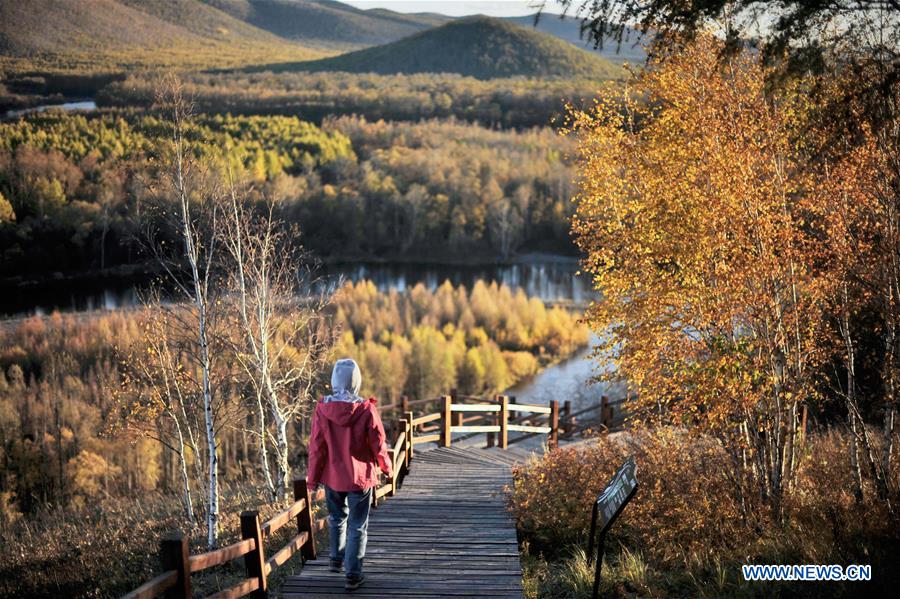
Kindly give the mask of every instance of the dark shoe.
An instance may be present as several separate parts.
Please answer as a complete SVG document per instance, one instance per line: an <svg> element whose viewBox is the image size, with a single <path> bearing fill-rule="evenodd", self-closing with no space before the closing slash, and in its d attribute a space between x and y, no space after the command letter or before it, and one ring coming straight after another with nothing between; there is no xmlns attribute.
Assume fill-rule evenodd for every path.
<svg viewBox="0 0 900 599"><path fill-rule="evenodd" d="M331 572L338 573L342 571L343 566L343 562L340 560L330 559L330 566L329 568Z"/></svg>
<svg viewBox="0 0 900 599"><path fill-rule="evenodd" d="M350 591L355 590L359 588L364 584L365 580L364 574L357 576L348 576L346 580L345 590Z"/></svg>

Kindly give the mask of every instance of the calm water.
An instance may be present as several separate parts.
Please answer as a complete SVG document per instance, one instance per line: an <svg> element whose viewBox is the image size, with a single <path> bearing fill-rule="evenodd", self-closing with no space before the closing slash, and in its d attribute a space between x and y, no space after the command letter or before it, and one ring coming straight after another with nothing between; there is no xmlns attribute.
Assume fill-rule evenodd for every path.
<svg viewBox="0 0 900 599"><path fill-rule="evenodd" d="M592 349L598 342L598 337L592 336L588 347L567 360L544 370L529 380L524 381L505 391L505 394L516 398L517 403L545 405L555 398L561 404L567 400L571 401L573 410L596 405L603 395L616 399L624 396L626 390L624 384L592 383L591 379L599 373L594 362L590 357Z"/></svg>
<svg viewBox="0 0 900 599"><path fill-rule="evenodd" d="M470 288L478 280L506 285L514 289L523 289L527 294L549 302L559 301L585 303L593 297L588 278L577 274L578 265L575 259L551 258L500 266L428 266L401 264L358 264L328 265L321 273L330 286L344 281L372 280L381 291L396 289L401 291L420 283L432 290L447 280L456 285L463 284ZM38 286L6 289L0 295L0 315L18 317L34 314L44 314L57 310L67 312L106 309L126 308L140 303L140 289L147 287L147 282L129 281L72 282L59 280Z"/></svg>
<svg viewBox="0 0 900 599"><path fill-rule="evenodd" d="M94 110L98 107L93 100L79 100L57 104L50 104L15 110L10 110L5 113L4 119L14 119L30 113L38 113L53 109L67 111L87 111Z"/></svg>
<svg viewBox="0 0 900 599"><path fill-rule="evenodd" d="M506 285L515 290L522 288L527 295L537 297L547 302L560 301L571 301L579 304L586 303L594 296L590 288L590 280L585 276L577 275L578 263L573 259L553 259L549 260L532 260L506 266L441 266L356 264L331 267L328 272L334 281L337 276L353 282L366 279L372 280L378 289L383 291L394 289L401 291L421 283L431 290L448 280L455 285L463 284L470 288L478 280Z"/></svg>

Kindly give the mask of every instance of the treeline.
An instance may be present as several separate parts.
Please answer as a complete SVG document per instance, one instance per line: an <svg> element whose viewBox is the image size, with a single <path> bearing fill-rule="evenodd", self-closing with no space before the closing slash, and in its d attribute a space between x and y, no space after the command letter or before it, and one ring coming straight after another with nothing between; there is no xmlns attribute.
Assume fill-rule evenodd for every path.
<svg viewBox="0 0 900 599"><path fill-rule="evenodd" d="M200 116L187 135L211 142L196 150L217 161L226 153L237 171L249 173L256 199L274 201L278 218L301 227L307 249L329 258L436 256L451 248L492 257L507 257L521 247L570 252L567 223L570 213L571 171L564 157L571 146L551 130L497 131L450 120L415 123L372 122L355 116L326 120L320 128L294 117ZM168 130L155 115L124 112L97 116L42 114L0 126L0 277L39 275L51 272L101 269L146 261L137 240L149 224L145 208L154 143Z"/></svg>
<svg viewBox="0 0 900 599"><path fill-rule="evenodd" d="M573 314L557 307L549 309L538 298L528 298L522 290L513 293L507 286L477 282L470 291L464 286L453 287L448 281L432 292L420 284L403 293L393 290L388 293L379 292L371 281L361 281L355 285L347 284L335 298L336 320L345 330L337 345L336 354L353 357L359 362L365 376L364 386L378 397L395 402L404 393L416 398L435 397L454 387L464 394L484 394L498 392L535 373L550 361L569 355L588 342L588 331Z"/></svg>
<svg viewBox="0 0 900 599"><path fill-rule="evenodd" d="M139 365L157 360L161 327L169 326L156 309L140 309L93 316L54 314L48 318L34 317L0 330L0 528L49 505L77 507L116 496L135 496L149 491L180 492L178 454L156 440L167 427L165 411L147 398L152 390ZM467 393L495 393L554 360L567 356L587 343L587 329L571 314L559 308L548 309L538 300L495 284L477 283L471 290L446 283L433 292L419 285L404 292L379 293L370 281L343 287L328 310L330 326L344 331L332 355L357 357L363 370L363 393L389 401L404 393L414 397L436 396L455 386ZM252 427L253 415L243 414L253 404L252 389L243 383L240 357L228 357L235 346L218 340L216 362L228 371L217 379L221 428L218 433L220 475L225 482L257 476L257 444ZM291 437L301 440L308 430L305 415L290 423ZM317 374L316 395L327 392L328 370ZM190 449L185 457L193 469L198 458ZM224 318L222 331L235 328ZM295 467L302 456L293 455L291 461ZM285 358L302 360L301 353Z"/></svg>
<svg viewBox="0 0 900 599"><path fill-rule="evenodd" d="M284 203L283 219L300 225L307 248L325 256L408 258L413 255L446 260L447 249L504 258L523 247L556 251L571 251L567 222L571 212L572 172L565 157L571 146L550 129L536 129L519 132L489 130L478 126L452 121L428 121L420 123L371 122L358 116L326 120L322 130L350 138L358 161L342 160L337 166L335 184L318 186L315 178L299 182L308 188L301 201ZM274 185L298 182L281 177Z"/></svg>
<svg viewBox="0 0 900 599"><path fill-rule="evenodd" d="M361 114L372 120L413 120L452 117L493 127L525 127L548 126L555 117L563 115L566 101L580 106L595 96L599 89L613 84L592 79L528 78L521 77L484 80L447 73L380 75L372 73L323 72L319 73L291 72L230 72L186 75L185 90L192 97L198 111L212 113L292 115L318 123L328 116ZM148 107L153 102L156 79L147 73L109 84L96 97L97 105L111 107Z"/></svg>
<svg viewBox="0 0 900 599"><path fill-rule="evenodd" d="M152 195L149 172L153 150L160 138L170 134L166 125L154 115L106 115L92 119L81 115L43 114L0 126L0 276L30 275L58 271L98 269L144 261L137 239L142 229L153 224L144 219L146 199ZM198 144L195 149L211 160L222 159L224 150L236 169L264 181L278 173L324 172L342 156L352 160L354 154L346 137L324 132L313 125L288 117L239 117L214 116L195 120L187 134L193 139L209 140L208 144Z"/></svg>

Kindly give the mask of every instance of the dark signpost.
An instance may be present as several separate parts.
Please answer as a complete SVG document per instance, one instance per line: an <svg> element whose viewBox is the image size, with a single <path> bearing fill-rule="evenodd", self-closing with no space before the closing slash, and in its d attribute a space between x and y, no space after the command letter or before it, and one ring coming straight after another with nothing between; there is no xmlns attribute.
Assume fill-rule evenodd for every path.
<svg viewBox="0 0 900 599"><path fill-rule="evenodd" d="M632 456L620 466L611 480L594 502L587 554L588 566L592 563L594 539L597 533L598 523L600 529L597 550L593 595L594 599L598 599L600 578L606 535L609 529L635 494L638 486L636 478L636 464Z"/></svg>

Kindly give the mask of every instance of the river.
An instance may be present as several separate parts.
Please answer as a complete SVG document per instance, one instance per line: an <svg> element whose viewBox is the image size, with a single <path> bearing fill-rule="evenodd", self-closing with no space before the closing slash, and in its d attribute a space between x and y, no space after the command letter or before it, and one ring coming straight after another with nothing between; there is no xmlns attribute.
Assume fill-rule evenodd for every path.
<svg viewBox="0 0 900 599"><path fill-rule="evenodd" d="M614 400L623 397L626 391L623 383L590 382L592 378L600 372L591 356L592 349L600 339L592 335L588 347L560 363L550 366L531 378L520 382L503 393L515 398L517 403L545 405L554 399L558 400L561 406L565 400L571 401L572 411L596 405L603 394Z"/></svg>
<svg viewBox="0 0 900 599"><path fill-rule="evenodd" d="M578 305L586 304L593 296L588 278L577 274L578 262L573 257L543 256L524 257L515 263L504 265L437 265L360 263L327 265L322 268L322 277L330 286L345 281L372 280L379 290L386 291L393 288L402 291L421 282L431 290L448 280L455 285L463 284L470 288L478 280L506 285L515 290L522 288L528 296L535 296L546 302L571 302ZM140 303L140 293L149 283L135 280L69 281L61 279L36 286L11 287L0 298L0 316L21 317L33 314L46 314L55 310L66 312L126 308Z"/></svg>
<svg viewBox="0 0 900 599"><path fill-rule="evenodd" d="M98 109L94 99L80 99L62 103L40 105L23 109L9 110L5 113L3 119L6 120L15 119L30 113L37 113L51 110L74 111L89 111Z"/></svg>

